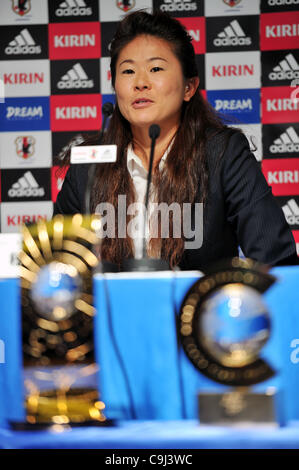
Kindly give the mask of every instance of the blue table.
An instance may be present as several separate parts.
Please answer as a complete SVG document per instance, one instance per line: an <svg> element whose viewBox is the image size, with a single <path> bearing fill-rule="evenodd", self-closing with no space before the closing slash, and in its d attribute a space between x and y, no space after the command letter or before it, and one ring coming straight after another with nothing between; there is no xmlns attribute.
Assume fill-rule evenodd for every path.
<svg viewBox="0 0 299 470"><path fill-rule="evenodd" d="M0 448L11 449L136 449L299 449L299 422L291 422L287 427L274 429L263 427L254 427L250 429L241 429L212 426L200 426L197 420L162 421L124 421L114 428L94 428L74 429L64 433L44 431L26 432L13 432L9 430L0 429Z"/></svg>
<svg viewBox="0 0 299 470"><path fill-rule="evenodd" d="M95 334L96 356L100 365L99 390L107 406L106 416L119 419L119 426L112 428L77 428L64 433L42 432L14 432L7 428L7 419L22 420L24 416L23 399L19 294L19 281L15 279L0 280L0 298L5 299L0 306L0 339L5 341L5 363L0 363L0 448L174 448L288 448L299 448L299 348L299 312L298 303L299 267L281 267L271 271L278 279L265 296L272 318L272 337L261 353L277 372L276 376L260 387L277 386L282 387L284 394L284 412L287 426L276 429L258 426L249 429L199 425L197 417L197 395L200 390L220 390L224 387L202 376L193 366L182 351L177 347L174 308L178 310L185 294L200 274L195 272L177 273L174 278L172 273L139 277L135 275L111 275L103 279L99 274L94 277L95 301L97 312L95 319ZM109 321L111 311L114 334L128 373L136 413L137 421L131 420L131 404L128 398L128 391L111 336ZM108 308L105 287L109 290L110 312Z"/></svg>

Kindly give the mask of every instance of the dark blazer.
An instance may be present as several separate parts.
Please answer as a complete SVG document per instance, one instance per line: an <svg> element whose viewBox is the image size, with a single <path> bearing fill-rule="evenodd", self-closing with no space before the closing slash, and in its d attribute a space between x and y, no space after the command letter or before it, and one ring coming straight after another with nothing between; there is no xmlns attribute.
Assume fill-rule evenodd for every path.
<svg viewBox="0 0 299 470"><path fill-rule="evenodd" d="M206 266L221 259L230 258L238 255L238 247L240 246L245 256L269 265L292 264L297 264L298 260L294 239L280 207L274 197L261 171L258 163L249 148L248 142L244 135L238 132L230 134L226 131L212 138L207 145L207 155L209 171L209 188L207 200L203 213L203 243L199 249L186 249L180 264L180 269L202 269ZM70 166L54 207L54 214L72 214L83 211L84 203L84 196L89 165L75 165Z"/></svg>

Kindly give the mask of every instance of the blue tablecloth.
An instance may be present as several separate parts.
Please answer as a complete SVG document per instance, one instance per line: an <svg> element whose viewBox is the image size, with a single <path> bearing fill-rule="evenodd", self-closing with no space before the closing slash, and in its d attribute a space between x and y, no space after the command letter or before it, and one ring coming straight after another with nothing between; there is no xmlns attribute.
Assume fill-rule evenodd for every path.
<svg viewBox="0 0 299 470"><path fill-rule="evenodd" d="M177 421L123 421L117 427L107 428L78 428L62 433L57 433L46 431L23 432L0 429L0 447L7 449L144 449L299 449L299 422L291 422L287 427L281 428L253 427L248 429L200 425L196 420L181 420Z"/></svg>
<svg viewBox="0 0 299 470"><path fill-rule="evenodd" d="M130 404L128 400L128 389L123 382L123 373L119 367L119 358L115 356L115 348L111 341L111 330L107 324L108 316L102 279L95 279L95 293L98 312L95 321L95 333L96 353L99 360L101 377L99 387L107 407L108 417L110 408L120 420L119 426L114 428L78 428L64 433L38 432L14 432L5 427L5 419L22 420L24 415L21 364L21 315L19 301L19 281L13 279L0 281L2 303L0 307L0 338L5 342L5 363L0 364L0 448L100 448L104 449L133 448L220 448L225 449L254 448L299 448L299 403L298 399L299 375L298 352L294 340L299 342L299 312L298 303L299 267L274 268L273 273L278 279L265 298L272 316L272 336L262 353L277 372L277 376L261 386L271 386L277 384L283 388L286 427L275 429L256 427L249 429L199 426L197 419L197 394L199 390L209 388L218 389L222 387L205 378L195 369L182 351L178 351L175 330L174 304L178 309L187 290L196 279L196 275L187 272L182 279L154 279L146 282L141 279L130 286L130 279L112 279L107 283L110 297L114 333L127 369L138 421L130 421ZM182 399L184 395L186 419L182 419ZM177 373L180 364L180 377Z"/></svg>

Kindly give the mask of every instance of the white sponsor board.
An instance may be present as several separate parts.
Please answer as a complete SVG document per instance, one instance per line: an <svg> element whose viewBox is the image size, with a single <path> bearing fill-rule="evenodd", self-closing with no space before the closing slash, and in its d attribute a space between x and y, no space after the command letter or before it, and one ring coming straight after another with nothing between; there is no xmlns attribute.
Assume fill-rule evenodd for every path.
<svg viewBox="0 0 299 470"><path fill-rule="evenodd" d="M235 123L232 127L241 129L247 138L251 150L255 157L257 161L261 161L262 159L262 133L261 124L249 124L235 125Z"/></svg>
<svg viewBox="0 0 299 470"><path fill-rule="evenodd" d="M2 79L0 79L0 103L4 103L5 101L5 91L4 84Z"/></svg>
<svg viewBox="0 0 299 470"><path fill-rule="evenodd" d="M119 21L127 14L141 9L146 9L150 14L152 11L152 0L131 0L128 2L130 6L126 9L122 1L116 0L109 0L107 3L107 0L99 0L100 17L100 21L104 22L108 22Z"/></svg>
<svg viewBox="0 0 299 470"><path fill-rule="evenodd" d="M38 168L51 167L52 163L52 154L51 131L20 131L18 132L12 132L0 133L0 166L2 169L21 168Z"/></svg>
<svg viewBox="0 0 299 470"><path fill-rule="evenodd" d="M246 52L233 52L207 53L205 57L206 63L206 89L211 90L238 89L260 88L261 84L261 76L260 51L250 51Z"/></svg>
<svg viewBox="0 0 299 470"><path fill-rule="evenodd" d="M20 233L10 233L8 234L0 234L0 257L1 261L0 266L0 278L14 278L19 276L19 270L18 255L22 248L22 237Z"/></svg>
<svg viewBox="0 0 299 470"><path fill-rule="evenodd" d="M0 25L4 25L33 24L48 24L48 0L28 0L25 4L23 12L19 9L17 0L1 0L0 5Z"/></svg>
<svg viewBox="0 0 299 470"><path fill-rule="evenodd" d="M115 162L117 159L117 145L95 145L93 146L73 146L71 149L71 155L70 162L73 164L89 163L94 163Z"/></svg>
<svg viewBox="0 0 299 470"><path fill-rule="evenodd" d="M30 60L6 61L1 61L0 79L3 80L5 97L37 96L46 96L50 95L50 67L49 60L45 59L46 60L38 60L34 61Z"/></svg>
<svg viewBox="0 0 299 470"><path fill-rule="evenodd" d="M230 1L220 0L205 0L205 16L225 16L248 15L255 15L260 13L260 0L243 0L235 1L233 6L229 6Z"/></svg>
<svg viewBox="0 0 299 470"><path fill-rule="evenodd" d="M50 201L44 201L42 202L15 202L1 203L1 231L4 233L20 233L21 226L25 223L35 223L39 220L43 219L46 220L50 220L52 216L53 210L53 203Z"/></svg>

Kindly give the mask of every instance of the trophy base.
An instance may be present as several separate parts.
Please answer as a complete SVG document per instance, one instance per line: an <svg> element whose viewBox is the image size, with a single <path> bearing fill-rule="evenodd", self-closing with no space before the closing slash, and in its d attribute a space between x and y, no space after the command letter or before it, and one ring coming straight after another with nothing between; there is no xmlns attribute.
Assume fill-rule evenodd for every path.
<svg viewBox="0 0 299 470"><path fill-rule="evenodd" d="M74 427L103 426L113 426L115 421L107 419L103 412L105 404L98 399L98 394L97 390L89 389L76 389L63 390L59 389L39 391L39 394L32 394L26 397L25 409L26 411L26 421L22 422L10 422L10 426L15 430L38 430L56 427L57 429L62 431Z"/></svg>
<svg viewBox="0 0 299 470"><path fill-rule="evenodd" d="M198 397L199 411L199 416L200 424L206 424L231 426L235 425L248 427L249 426L263 425L274 427L281 425L277 421L275 402L276 393L271 390L271 392L259 393L237 388L229 392L221 393L199 393Z"/></svg>
<svg viewBox="0 0 299 470"><path fill-rule="evenodd" d="M111 427L116 425L115 420L107 419L103 422L91 420L83 422L70 422L67 424L60 424L58 425L52 422L35 423L21 422L16 422L10 421L9 424L10 428L14 431L32 431L49 430L55 427L61 431L66 431L72 428L77 427Z"/></svg>

